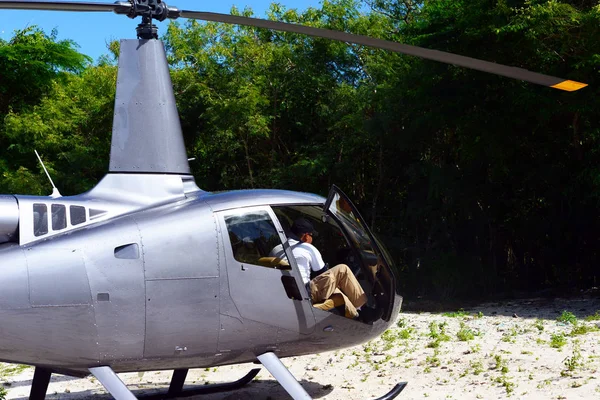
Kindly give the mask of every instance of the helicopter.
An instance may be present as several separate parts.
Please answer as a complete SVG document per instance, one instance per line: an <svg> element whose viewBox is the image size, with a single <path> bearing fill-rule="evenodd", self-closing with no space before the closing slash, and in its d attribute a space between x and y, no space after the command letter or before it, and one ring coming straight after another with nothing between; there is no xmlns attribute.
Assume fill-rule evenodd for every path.
<svg viewBox="0 0 600 400"><path fill-rule="evenodd" d="M250 362L261 363L294 399L311 399L306 391L281 362L281 358L323 352L356 345L377 337L392 325L403 301L397 290L392 259L348 197L334 185L326 198L314 194L277 190L244 190L213 193L200 190L191 174L164 49L152 20L187 18L257 27L304 34L379 48L497 74L567 91L582 89L585 84L476 59L343 32L248 17L177 9L160 0L131 0L112 3L60 1L0 1L0 9L16 9L85 12L112 12L133 18L141 17L136 39L121 40L109 167L109 172L92 190L79 195L62 197L57 191L52 196L0 195L0 361L35 366L30 399L44 399L52 373L82 377L92 374L116 400L136 398L116 373L174 370L168 392L158 397L178 397L240 388L255 377L257 368L235 382L183 389L188 370ZM320 236L314 242L330 265L347 264L367 296L366 308L377 311L377 318L367 321L345 317L340 296L315 303L303 282L290 242L294 220L308 219ZM379 399L395 399L407 385L403 381ZM285 253L281 258L270 255L280 245Z"/></svg>

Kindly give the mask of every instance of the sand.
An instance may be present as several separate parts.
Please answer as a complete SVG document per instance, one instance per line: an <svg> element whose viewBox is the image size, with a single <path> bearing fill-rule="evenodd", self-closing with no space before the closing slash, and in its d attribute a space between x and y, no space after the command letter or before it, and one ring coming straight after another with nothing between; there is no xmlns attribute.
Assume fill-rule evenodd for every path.
<svg viewBox="0 0 600 400"><path fill-rule="evenodd" d="M566 299L533 299L481 304L457 313L404 312L399 315L395 326L378 339L363 345L338 351L285 359L284 363L314 399L371 399L384 395L398 382L407 381L408 385L398 399L571 399L600 399L600 329L600 300L597 296ZM53 374L47 399L64 399L111 398L94 377L80 379ZM286 399L290 398L264 368L251 383L241 390L195 397L203 400L244 399ZM198 385L236 380L257 365L248 364L190 371L187 383ZM7 390L6 399L22 399L28 396L33 374L32 368L10 372L6 370L7 365L0 364L0 376ZM121 374L121 378L134 390L149 390L168 387L171 371ZM566 321L556 320L565 310L572 314L564 314Z"/></svg>

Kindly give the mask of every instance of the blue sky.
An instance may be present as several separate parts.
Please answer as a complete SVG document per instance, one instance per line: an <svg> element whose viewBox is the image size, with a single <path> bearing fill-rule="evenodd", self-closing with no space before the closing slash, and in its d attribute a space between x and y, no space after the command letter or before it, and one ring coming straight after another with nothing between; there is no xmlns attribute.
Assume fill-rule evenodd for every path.
<svg viewBox="0 0 600 400"><path fill-rule="evenodd" d="M136 20L131 20L124 16L116 15L112 13L69 13L50 11L26 11L18 10L12 11L0 10L0 38L8 40L12 37L14 31L33 25L38 25L49 34L53 28L57 28L60 39L71 39L79 44L81 52L90 56L95 60L102 54L106 53L106 43L114 39L129 38L135 38L135 28L140 21ZM258 17L263 17L270 4L275 1L267 0L224 0L210 1L188 0L166 0L168 5L188 10L228 13L233 5L239 8L250 7ZM300 10L304 10L309 7L320 7L322 0L282 0L276 1L288 8L296 8ZM159 34L165 33L167 22L159 23ZM111 4L114 0L107 0Z"/></svg>

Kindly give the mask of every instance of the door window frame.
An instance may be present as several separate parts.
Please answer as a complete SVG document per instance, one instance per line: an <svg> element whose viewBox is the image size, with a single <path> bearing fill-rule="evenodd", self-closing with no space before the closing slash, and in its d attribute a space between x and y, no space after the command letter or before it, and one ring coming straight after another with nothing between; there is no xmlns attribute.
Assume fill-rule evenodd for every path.
<svg viewBox="0 0 600 400"><path fill-rule="evenodd" d="M360 226L367 234L370 240L370 244L384 268L391 278L389 284L389 289L390 302L395 295L397 290L396 283L396 279L393 268L393 263L389 256L388 252L383 250L381 245L356 207L345 193L338 187L334 184L330 189L327 199L323 207L323 218L333 218L342 230L346 236L351 235L347 232L348 228L340 220L331 209L332 204L336 194L342 199L347 202L351 208L355 218ZM382 319L389 320L391 317L392 307L388 305ZM352 244L350 239L351 246L357 251L361 250ZM367 268L362 261L363 268Z"/></svg>
<svg viewBox="0 0 600 400"><path fill-rule="evenodd" d="M260 211L266 211L274 226L284 250L290 269L284 269L270 268L282 272L280 276L285 276L284 271L290 273L296 281L302 297L302 301L310 301L310 296L303 282L298 266L289 246L288 239L278 218L270 205L263 205L259 206L244 207L219 211L220 218L222 221L224 230L228 233L223 235L224 243L229 243L225 246L226 258L240 264L246 264L252 267L261 268L269 268L258 264L254 264L237 260L233 252L233 246L230 239L227 225L226 218L232 215L240 215Z"/></svg>

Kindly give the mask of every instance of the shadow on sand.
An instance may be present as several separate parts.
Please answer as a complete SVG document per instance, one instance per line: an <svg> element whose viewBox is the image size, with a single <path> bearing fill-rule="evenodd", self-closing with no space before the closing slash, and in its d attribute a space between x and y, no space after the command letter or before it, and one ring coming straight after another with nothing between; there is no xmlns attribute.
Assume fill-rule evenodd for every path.
<svg viewBox="0 0 600 400"><path fill-rule="evenodd" d="M413 300L405 299L402 312L407 314L427 312L434 313L452 313L461 310L471 314L481 313L486 316L512 316L516 318L522 318L555 320L565 311L572 313L580 320L600 312L600 292L594 289L578 296L560 297L533 297L515 298L481 302L452 300L444 301L434 301L417 299Z"/></svg>
<svg viewBox="0 0 600 400"><path fill-rule="evenodd" d="M266 400L289 399L290 397L277 381L273 379L261 379L254 380L242 388L234 391L209 394L186 397L180 397L187 399L210 400L247 400L254 399L259 400L263 399ZM109 400L113 398L109 393L99 393L95 390L85 390L85 391L65 393L48 393L45 399L78 400L84 399L105 400ZM130 385L128 386L136 397L146 395L154 395L168 390L169 381L150 384L138 385ZM311 397L317 399L328 395L334 388L329 385L322 385L316 382L302 380L299 382ZM18 382L14 382L12 386L23 386L31 384L31 380L26 380ZM27 400L29 397L21 397L14 400ZM63 377L67 380L71 379L75 380L80 378ZM193 385L187 385L183 388L196 387ZM53 380L62 376L53 377Z"/></svg>

